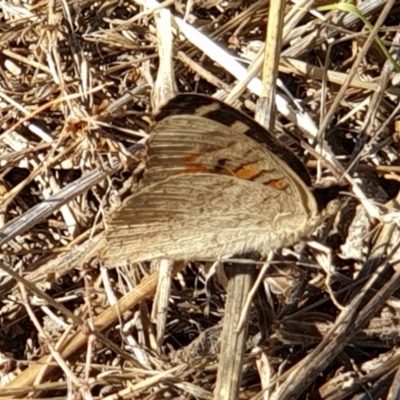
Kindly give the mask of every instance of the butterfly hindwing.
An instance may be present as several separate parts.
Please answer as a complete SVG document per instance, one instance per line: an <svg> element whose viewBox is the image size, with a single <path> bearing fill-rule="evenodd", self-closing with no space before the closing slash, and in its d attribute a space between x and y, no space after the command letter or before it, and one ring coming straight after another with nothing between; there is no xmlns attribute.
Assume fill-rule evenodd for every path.
<svg viewBox="0 0 400 400"><path fill-rule="evenodd" d="M267 186L223 175L209 174L183 174L176 175L146 187L126 200L120 210L116 212L109 226L108 236L110 244L107 253L112 256L108 258L114 263L136 262L156 258L187 259L216 258L228 254L235 254L250 250L263 252L293 243L305 233L303 228L311 216L300 203L291 201L290 196Z"/></svg>

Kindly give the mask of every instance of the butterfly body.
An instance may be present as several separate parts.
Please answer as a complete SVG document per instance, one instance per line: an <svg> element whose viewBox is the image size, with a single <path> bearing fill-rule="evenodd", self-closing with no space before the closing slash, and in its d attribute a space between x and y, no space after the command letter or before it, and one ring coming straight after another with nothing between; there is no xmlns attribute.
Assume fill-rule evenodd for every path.
<svg viewBox="0 0 400 400"><path fill-rule="evenodd" d="M252 251L266 254L271 250L290 245L311 232L319 221L318 209L314 198L307 185L291 167L302 168L300 175L308 176L299 160L252 120L228 106L216 100L197 95L181 95L169 102L159 115L159 121L151 133L148 143L148 159L145 173L138 192L129 197L113 215L108 223L108 247L105 251L104 258L116 265L158 258L179 259L194 259L215 258ZM194 103L203 103L195 115L180 114L184 102L190 106ZM254 140L254 133L261 136L265 133L267 139L261 142ZM246 133L250 128L253 133L253 138ZM222 116L222 123L217 119ZM218 116L217 109L222 110Z"/></svg>

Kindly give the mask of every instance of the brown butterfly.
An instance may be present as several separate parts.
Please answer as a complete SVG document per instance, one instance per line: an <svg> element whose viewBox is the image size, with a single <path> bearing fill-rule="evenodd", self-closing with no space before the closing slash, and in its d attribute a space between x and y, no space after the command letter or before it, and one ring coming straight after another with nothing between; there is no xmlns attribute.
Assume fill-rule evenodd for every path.
<svg viewBox="0 0 400 400"><path fill-rule="evenodd" d="M138 192L127 198L109 220L107 233L108 245L103 254L104 259L114 265L159 258L179 260L213 258L253 251L265 254L274 249L293 244L303 236L311 233L320 220L316 200L308 188L310 178L303 164L287 149L251 118L218 100L205 96L193 94L182 94L171 100L156 117L156 124L150 135L147 145L148 158L145 172Z"/></svg>

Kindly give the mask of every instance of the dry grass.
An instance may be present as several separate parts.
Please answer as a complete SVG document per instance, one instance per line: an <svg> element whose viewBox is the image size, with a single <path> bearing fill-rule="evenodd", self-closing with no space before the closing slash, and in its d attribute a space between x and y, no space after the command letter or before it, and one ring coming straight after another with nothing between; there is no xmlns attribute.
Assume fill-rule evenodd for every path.
<svg viewBox="0 0 400 400"><path fill-rule="evenodd" d="M269 62L261 45L266 35L267 10L264 2L223 2L219 1L165 2L174 17L172 21L151 2L40 1L34 4L11 0L0 3L0 105L1 119L0 142L0 325L0 398L91 398L178 399L212 399L216 380L221 322L225 305L225 289L211 273L211 263L158 265L154 262L107 270L96 257L103 244L104 215L135 188L143 156L142 144L156 108L176 92L196 92L219 96L253 114L267 78L259 70ZM248 336L239 397L243 399L289 399L298 398L349 399L361 395L377 398L399 398L399 315L396 289L400 286L398 220L395 198L399 189L398 106L399 90L392 67L360 20L352 14L334 12L323 15L307 12L307 1L297 8L287 4L278 75L298 102L297 107L278 89L276 131L306 162L317 186L345 181L348 191L338 215L315 234L310 245L276 253L263 285L270 297L259 297L250 308ZM400 2L365 1L362 9L393 56L398 58ZM159 277L175 277L167 294L160 294ZM156 305L168 304L168 313L156 312Z"/></svg>

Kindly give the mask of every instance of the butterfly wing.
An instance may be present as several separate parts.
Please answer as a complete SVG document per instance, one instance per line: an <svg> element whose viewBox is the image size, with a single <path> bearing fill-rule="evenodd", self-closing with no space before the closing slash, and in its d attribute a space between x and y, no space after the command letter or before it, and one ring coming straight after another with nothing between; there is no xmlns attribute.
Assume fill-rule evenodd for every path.
<svg viewBox="0 0 400 400"><path fill-rule="evenodd" d="M209 121L215 121L220 123L238 133L241 137L245 136L261 144L283 161L309 186L311 181L307 170L302 162L285 146L273 136L263 127L247 115L221 101L211 97L203 95L186 93L178 95L167 103L156 117L156 121L160 121L173 115L193 115L205 118Z"/></svg>
<svg viewBox="0 0 400 400"><path fill-rule="evenodd" d="M150 137L146 170L140 191L127 199L108 223L108 245L103 257L114 264L119 264L157 258L184 259L212 258L254 250L265 254L272 249L291 244L314 227L317 213L315 200L305 184L291 169L287 164L261 144L246 136L239 130L200 116L186 115L174 115L165 118L157 124Z"/></svg>
<svg viewBox="0 0 400 400"><path fill-rule="evenodd" d="M164 180L145 187L139 192L126 199L120 210L116 212L108 225L108 247L103 255L105 259L114 265L157 258L182 259L197 259L212 258L249 251L258 251L265 254L272 249L292 244L313 227L312 219L316 217L314 209L306 208L299 202L293 200L287 191L278 190L273 187L225 175L202 173L190 173L171 176Z"/></svg>
<svg viewBox="0 0 400 400"><path fill-rule="evenodd" d="M276 155L270 151L265 144L259 143L241 133L247 128L239 119L234 126L229 127L221 123L196 115L172 115L164 119L156 125L149 139L148 146L148 160L144 177L142 182L143 186L165 179L170 176L185 173L215 173L232 176L242 179L255 181L266 184L279 181L288 174L293 175L293 171Z"/></svg>

